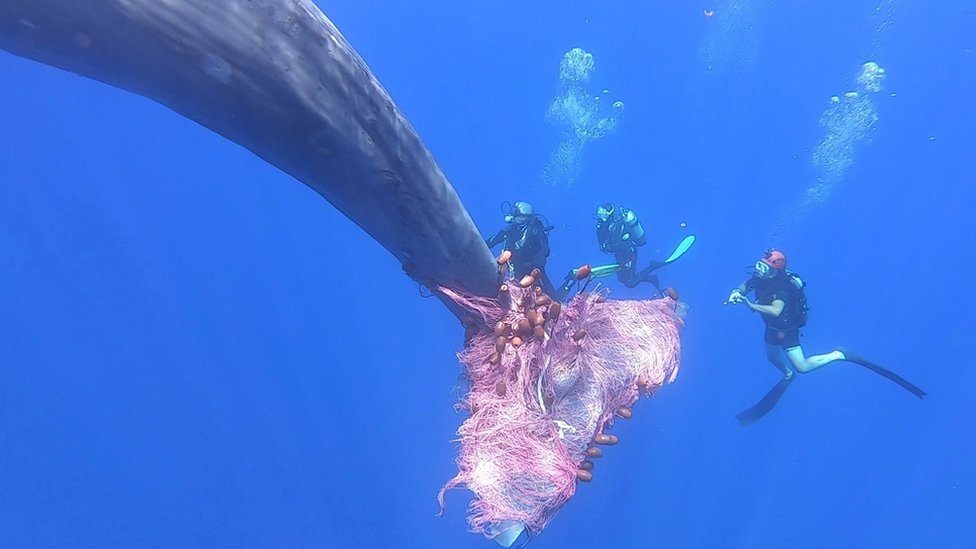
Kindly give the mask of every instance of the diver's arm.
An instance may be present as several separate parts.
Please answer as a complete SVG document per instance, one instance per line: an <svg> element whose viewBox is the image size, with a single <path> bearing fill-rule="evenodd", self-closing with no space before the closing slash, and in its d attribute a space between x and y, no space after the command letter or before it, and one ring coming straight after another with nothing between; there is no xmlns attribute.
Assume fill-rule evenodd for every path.
<svg viewBox="0 0 976 549"><path fill-rule="evenodd" d="M745 298L744 301L748 307L754 311L767 316L778 317L780 316L785 307L785 302L776 298L770 305L760 305L752 302Z"/></svg>
<svg viewBox="0 0 976 549"><path fill-rule="evenodd" d="M746 280L734 288L727 299L726 303L737 303L744 299L750 288L749 284L750 280Z"/></svg>
<svg viewBox="0 0 976 549"><path fill-rule="evenodd" d="M501 229L498 233L486 241L486 245L490 248L493 248L505 240L506 233L506 229Z"/></svg>

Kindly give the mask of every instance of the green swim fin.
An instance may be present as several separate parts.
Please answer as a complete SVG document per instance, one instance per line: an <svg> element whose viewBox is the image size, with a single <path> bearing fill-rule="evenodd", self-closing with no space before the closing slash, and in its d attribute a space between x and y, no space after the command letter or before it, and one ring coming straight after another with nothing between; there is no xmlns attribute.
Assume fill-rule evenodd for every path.
<svg viewBox="0 0 976 549"><path fill-rule="evenodd" d="M697 238L693 235L688 235L680 242L671 255L663 262L666 264L673 262L685 254L691 247Z"/></svg>

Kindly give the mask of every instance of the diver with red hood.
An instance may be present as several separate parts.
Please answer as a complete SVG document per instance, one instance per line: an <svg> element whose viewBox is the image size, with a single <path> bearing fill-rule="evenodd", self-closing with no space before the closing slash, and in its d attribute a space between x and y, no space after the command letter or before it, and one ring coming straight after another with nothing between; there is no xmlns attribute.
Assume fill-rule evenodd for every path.
<svg viewBox="0 0 976 549"><path fill-rule="evenodd" d="M771 249L756 263L752 277L733 289L726 303L741 304L760 314L766 327L764 338L767 358L783 375L782 380L755 406L737 415L741 423L747 424L758 419L770 411L788 387L795 373L808 373L835 361L846 361L860 365L893 381L920 398L927 396L924 391L892 372L843 347L838 347L832 352L816 355L806 356L800 342L800 329L806 325L808 308L805 292L805 284L796 273L787 270L787 258L781 250ZM751 301L746 295L754 291L756 301Z"/></svg>

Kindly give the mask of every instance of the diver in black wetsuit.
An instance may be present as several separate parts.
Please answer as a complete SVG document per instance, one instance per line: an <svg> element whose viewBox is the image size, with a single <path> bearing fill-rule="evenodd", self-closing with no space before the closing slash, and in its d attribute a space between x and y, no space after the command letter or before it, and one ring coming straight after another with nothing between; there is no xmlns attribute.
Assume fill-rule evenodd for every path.
<svg viewBox="0 0 976 549"><path fill-rule="evenodd" d="M539 282L544 292L550 296L554 295L554 288L545 271L545 267L550 251L548 240L548 234L552 227L544 223L539 215L535 214L533 206L529 202L517 201L505 217L507 225L486 241L489 248L493 248L499 244L504 244L503 249L513 252L509 263L515 278L519 279L538 267L540 271Z"/></svg>
<svg viewBox="0 0 976 549"><path fill-rule="evenodd" d="M633 288L643 282L649 282L660 291L658 277L652 272L665 265L665 262L653 261L643 270L637 271L638 248L646 244L646 234L634 211L621 207L616 209L612 203L606 203L597 208L597 219L596 234L601 251L614 254L618 266L617 277L627 288Z"/></svg>
<svg viewBox="0 0 976 549"><path fill-rule="evenodd" d="M806 356L800 344L800 329L805 326L807 318L807 307L803 281L794 273L786 269L787 261L782 251L770 249L755 265L755 275L732 290L727 303L743 304L753 311L760 313L766 327L764 339L768 360L783 373L783 379L756 405L737 416L744 425L754 421L769 412L785 391L796 372L807 373L836 361L846 361L858 364L890 379L920 398L926 395L924 391L895 374L842 347L826 354ZM748 291L755 291L756 301L752 303L747 296Z"/></svg>
<svg viewBox="0 0 976 549"><path fill-rule="evenodd" d="M638 249L647 242L644 229L634 212L626 208L616 208L609 202L598 207L596 214L597 219L596 232L597 240L601 251L614 254L615 263L592 267L585 265L570 271L555 296L560 299L568 295L574 285L581 285L585 288L587 283L593 280L617 274L618 279L628 288L633 288L643 282L651 283L658 290L658 294L662 296L658 278L654 271L675 261L686 253L695 242L695 235L686 235L668 258L663 261L651 261L642 271L637 271Z"/></svg>

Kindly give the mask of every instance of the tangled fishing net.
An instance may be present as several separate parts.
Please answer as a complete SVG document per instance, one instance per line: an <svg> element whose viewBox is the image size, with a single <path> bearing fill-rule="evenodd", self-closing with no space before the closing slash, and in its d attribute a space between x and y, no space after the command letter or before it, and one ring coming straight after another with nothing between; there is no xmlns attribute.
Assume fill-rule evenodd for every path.
<svg viewBox="0 0 976 549"><path fill-rule="evenodd" d="M645 301L608 301L601 292L581 293L564 306L553 301L530 283L526 289L516 284L503 285L498 299L475 298L442 288L443 292L480 319L469 331L465 349L459 355L470 389L456 407L471 414L459 428L458 474L445 485L438 496L443 511L445 491L463 486L475 494L468 519L472 530L507 546L524 528L533 534L540 532L575 492L577 480L590 480L586 458L600 453L591 446L594 440L617 440L603 433L617 412L626 417L641 392L648 395L676 377L679 363L679 331L684 323L675 312L678 303L670 298Z"/></svg>

